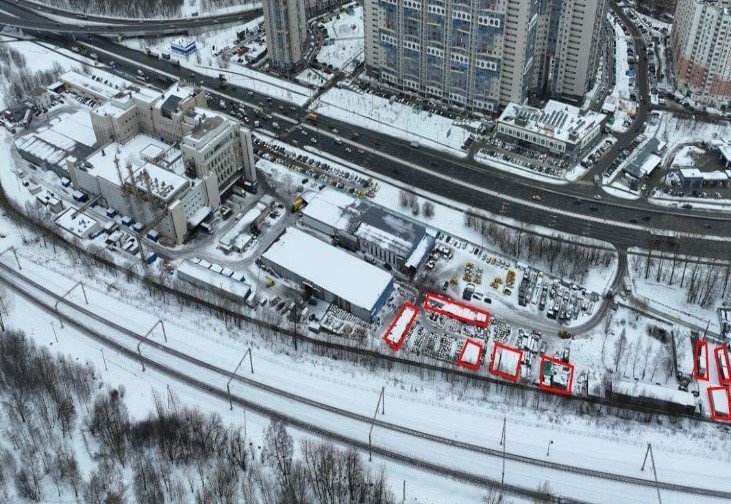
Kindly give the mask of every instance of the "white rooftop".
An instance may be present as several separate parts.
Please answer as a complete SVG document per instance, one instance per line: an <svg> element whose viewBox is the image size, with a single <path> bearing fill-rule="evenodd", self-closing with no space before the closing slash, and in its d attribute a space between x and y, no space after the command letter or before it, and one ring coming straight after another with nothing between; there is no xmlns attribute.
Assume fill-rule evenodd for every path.
<svg viewBox="0 0 731 504"><path fill-rule="evenodd" d="M58 216L55 220L60 227L79 237L84 237L98 225L98 221L88 215L73 208L69 208Z"/></svg>
<svg viewBox="0 0 731 504"><path fill-rule="evenodd" d="M343 230L347 229L349 220L347 216L343 216L345 209L356 201L354 198L347 194L328 187L326 187L310 200L306 206L301 210L303 215L337 229Z"/></svg>
<svg viewBox="0 0 731 504"><path fill-rule="evenodd" d="M143 153L166 151L172 149L167 144L145 134L141 134L131 138L125 145L114 142L100 149L88 157L84 166L89 173L106 180L112 184L119 185L120 181L120 173L124 181L129 180L129 171L127 167L128 162L132 167L137 187L147 192L147 185L144 181L145 173L150 176L150 188L154 195L166 201L172 199L179 189L187 185L188 181L186 178L148 162L144 158ZM118 159L119 173L114 159Z"/></svg>
<svg viewBox="0 0 731 504"><path fill-rule="evenodd" d="M118 89L95 80L88 76L73 71L69 71L61 75L60 80L65 84L84 89L95 96L100 99L109 100L121 91Z"/></svg>
<svg viewBox="0 0 731 504"><path fill-rule="evenodd" d="M296 228L289 227L271 247L263 254L263 258L272 262L352 304L370 311L393 280L391 275L380 269L344 251L318 239Z"/></svg>
<svg viewBox="0 0 731 504"><path fill-rule="evenodd" d="M585 136L597 125L607 117L605 115L592 111L583 111L579 108L550 99L542 109L510 102L497 121L520 128L527 131L546 136L569 143L575 143Z"/></svg>

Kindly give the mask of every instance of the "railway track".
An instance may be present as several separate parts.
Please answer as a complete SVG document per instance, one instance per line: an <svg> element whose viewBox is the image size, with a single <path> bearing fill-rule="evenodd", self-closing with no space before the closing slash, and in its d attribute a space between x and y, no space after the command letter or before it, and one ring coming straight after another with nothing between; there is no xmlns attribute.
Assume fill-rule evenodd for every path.
<svg viewBox="0 0 731 504"><path fill-rule="evenodd" d="M229 371L153 340L149 340L133 331L105 318L51 290L0 262L0 277L4 278L10 287L29 300L99 341L133 359L140 360L146 365L183 382L222 399L230 399L240 405L269 417L280 419L296 427L337 442L349 444L364 450L369 450L369 443L312 424L267 406L239 396L229 395L227 391L184 373L178 369L143 355L138 355L134 350L54 307L61 304L100 324L137 342L144 340L145 345L184 362L226 378L231 376ZM370 417L307 398L240 375L234 375L234 380L239 383L306 406L358 422L366 426L373 426L399 434L469 452L537 467L594 478L653 488L657 484L651 480L564 464L489 448L439 436ZM474 484L501 486L498 482L486 477L447 467L371 444L371 451L384 457ZM665 482L659 482L660 489L715 498L731 499L731 493ZM505 485L504 490L521 495L537 496L536 491L512 485ZM54 301L45 303L31 290L36 290ZM557 502L577 502L572 500L556 497Z"/></svg>

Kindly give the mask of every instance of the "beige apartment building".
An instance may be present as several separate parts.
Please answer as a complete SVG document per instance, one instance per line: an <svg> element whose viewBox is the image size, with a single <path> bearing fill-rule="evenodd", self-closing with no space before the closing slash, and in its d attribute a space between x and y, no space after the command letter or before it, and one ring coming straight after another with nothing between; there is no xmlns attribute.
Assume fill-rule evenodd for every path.
<svg viewBox="0 0 731 504"><path fill-rule="evenodd" d="M678 0L671 37L672 59L672 68L677 89L698 103L727 109L731 100L731 0Z"/></svg>

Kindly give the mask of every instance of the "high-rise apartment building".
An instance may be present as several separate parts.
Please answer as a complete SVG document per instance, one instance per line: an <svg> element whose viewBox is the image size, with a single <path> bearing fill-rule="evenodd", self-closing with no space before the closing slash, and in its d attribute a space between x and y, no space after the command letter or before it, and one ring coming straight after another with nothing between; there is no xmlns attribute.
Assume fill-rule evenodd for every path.
<svg viewBox="0 0 731 504"><path fill-rule="evenodd" d="M596 72L598 40L605 0L365 0L365 56L368 72L383 82L426 98L433 98L472 110L495 112L510 102L523 103L531 96L546 93L552 95L582 96L588 90Z"/></svg>
<svg viewBox="0 0 731 504"><path fill-rule="evenodd" d="M303 62L304 52L307 36L306 0L263 0L263 9L268 55L270 63L273 67L285 71L293 71L299 68Z"/></svg>
<svg viewBox="0 0 731 504"><path fill-rule="evenodd" d="M688 94L695 102L718 107L728 107L731 100L731 0L678 0L671 37L672 57L672 68L678 90Z"/></svg>

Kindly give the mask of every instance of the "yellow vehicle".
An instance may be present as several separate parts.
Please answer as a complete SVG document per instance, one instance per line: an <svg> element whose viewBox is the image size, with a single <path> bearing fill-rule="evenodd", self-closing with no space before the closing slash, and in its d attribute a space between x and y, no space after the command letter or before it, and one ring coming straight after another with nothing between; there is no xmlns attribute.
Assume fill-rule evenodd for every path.
<svg viewBox="0 0 731 504"><path fill-rule="evenodd" d="M267 278L265 282L265 286L268 288L269 288L275 285L275 283L273 279L269 278Z"/></svg>
<svg viewBox="0 0 731 504"><path fill-rule="evenodd" d="M295 213L302 209L306 204L305 200L303 198L299 197L293 201L292 206L292 213Z"/></svg>

